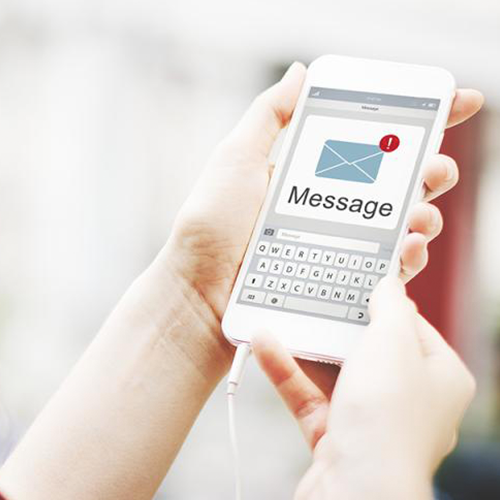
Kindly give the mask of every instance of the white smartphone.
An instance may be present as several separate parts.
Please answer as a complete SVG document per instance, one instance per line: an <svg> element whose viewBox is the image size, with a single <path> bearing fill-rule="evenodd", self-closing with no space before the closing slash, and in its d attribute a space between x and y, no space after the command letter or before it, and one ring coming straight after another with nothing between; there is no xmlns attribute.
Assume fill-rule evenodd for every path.
<svg viewBox="0 0 500 500"><path fill-rule="evenodd" d="M296 356L308 359L340 363L348 356L369 320L367 308L371 291L383 275L399 272L400 246L406 233L409 208L423 196L421 170L426 158L439 150L455 90L454 78L448 71L438 68L328 55L315 60L308 69L305 82L281 149L267 194L232 293L222 324L225 337L235 345L249 341L257 329L268 329Z"/></svg>

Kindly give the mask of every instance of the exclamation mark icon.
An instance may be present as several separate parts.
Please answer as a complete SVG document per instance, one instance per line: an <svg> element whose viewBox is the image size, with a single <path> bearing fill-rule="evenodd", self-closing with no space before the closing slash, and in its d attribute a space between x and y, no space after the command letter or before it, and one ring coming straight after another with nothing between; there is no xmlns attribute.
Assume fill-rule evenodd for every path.
<svg viewBox="0 0 500 500"><path fill-rule="evenodd" d="M387 152L391 152L395 151L398 147L400 143L400 142L399 138L395 135L385 135L380 141L379 146L382 151Z"/></svg>

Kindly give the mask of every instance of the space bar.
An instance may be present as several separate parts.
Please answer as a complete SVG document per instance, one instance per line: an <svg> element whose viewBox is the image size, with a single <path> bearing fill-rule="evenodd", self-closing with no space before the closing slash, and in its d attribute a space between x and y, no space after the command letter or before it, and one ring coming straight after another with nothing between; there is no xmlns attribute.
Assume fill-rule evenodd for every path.
<svg viewBox="0 0 500 500"><path fill-rule="evenodd" d="M336 304L332 304L327 302L322 302L294 297L286 297L284 304L284 308L298 310L305 312L320 314L341 318L347 317L348 306Z"/></svg>

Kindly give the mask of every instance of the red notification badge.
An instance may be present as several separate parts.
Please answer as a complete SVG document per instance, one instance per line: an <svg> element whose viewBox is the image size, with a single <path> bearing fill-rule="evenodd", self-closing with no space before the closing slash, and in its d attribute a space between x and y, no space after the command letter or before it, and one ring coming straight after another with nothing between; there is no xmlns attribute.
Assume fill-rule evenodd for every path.
<svg viewBox="0 0 500 500"><path fill-rule="evenodd" d="M399 146L400 142L399 138L395 135L385 135L380 141L379 146L382 151L387 152L392 152L396 150Z"/></svg>

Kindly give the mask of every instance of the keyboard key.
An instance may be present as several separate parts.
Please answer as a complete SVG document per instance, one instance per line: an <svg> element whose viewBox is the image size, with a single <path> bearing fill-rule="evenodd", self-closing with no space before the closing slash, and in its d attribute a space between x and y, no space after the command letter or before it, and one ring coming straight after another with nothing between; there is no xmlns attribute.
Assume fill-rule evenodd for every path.
<svg viewBox="0 0 500 500"><path fill-rule="evenodd" d="M268 272L270 265L270 259L265 258L261 258L257 266L257 271L262 272Z"/></svg>
<svg viewBox="0 0 500 500"><path fill-rule="evenodd" d="M368 306L371 294L370 292L365 292L363 295L361 302L361 306L362 305L367 307Z"/></svg>
<svg viewBox="0 0 500 500"><path fill-rule="evenodd" d="M335 252L331 251L324 251L323 254L322 261L321 259L321 264L329 266L333 265L335 258Z"/></svg>
<svg viewBox="0 0 500 500"><path fill-rule="evenodd" d="M317 296L320 299L328 300L329 299L331 295L332 288L331 286L323 285L321 287L320 285Z"/></svg>
<svg viewBox="0 0 500 500"><path fill-rule="evenodd" d="M373 289L376 285L379 279L379 277L375 275L368 275L365 280L364 287L368 289Z"/></svg>
<svg viewBox="0 0 500 500"><path fill-rule="evenodd" d="M284 266L283 271L283 275L288 276L294 276L297 270L297 263L293 262L287 262Z"/></svg>
<svg viewBox="0 0 500 500"><path fill-rule="evenodd" d="M299 264L297 270L296 277L299 278L303 279L307 279L309 275L310 267L308 264Z"/></svg>
<svg viewBox="0 0 500 500"><path fill-rule="evenodd" d="M271 265L270 272L272 274L281 274L282 271L284 266L284 261L274 260Z"/></svg>
<svg viewBox="0 0 500 500"><path fill-rule="evenodd" d="M261 285L263 280L263 276L262 275L252 274L248 274L245 281L245 285L250 287L259 288Z"/></svg>
<svg viewBox="0 0 500 500"><path fill-rule="evenodd" d="M286 297L284 304L284 309L290 309L317 314L340 318L345 318L347 314L348 308L346 305L334 304L327 302L323 302L296 297Z"/></svg>
<svg viewBox="0 0 500 500"><path fill-rule="evenodd" d="M274 277L268 276L267 276L264 283L264 288L268 290L275 290L277 285L278 279Z"/></svg>
<svg viewBox="0 0 500 500"><path fill-rule="evenodd" d="M347 285L349 282L351 274L351 272L347 271L339 271L337 275L337 278L336 283L340 285Z"/></svg>
<svg viewBox="0 0 500 500"><path fill-rule="evenodd" d="M284 278L283 278L279 280L279 282L277 290L278 291L281 293L287 293L290 291L291 285L291 280Z"/></svg>
<svg viewBox="0 0 500 500"><path fill-rule="evenodd" d="M361 256L357 255L352 255L349 260L348 264L348 268L351 269L356 270L360 269L362 261L363 260Z"/></svg>
<svg viewBox="0 0 500 500"><path fill-rule="evenodd" d="M281 253L283 246L282 244L278 243L272 243L269 250L269 256L272 257L279 257Z"/></svg>
<svg viewBox="0 0 500 500"><path fill-rule="evenodd" d="M263 303L266 294L262 291L258 291L246 289L244 289L241 298L242 301L254 303L259 304Z"/></svg>
<svg viewBox="0 0 500 500"><path fill-rule="evenodd" d="M284 297L283 295L273 294L268 294L265 300L265 305L270 305L276 307L282 307L284 301Z"/></svg>
<svg viewBox="0 0 500 500"><path fill-rule="evenodd" d="M258 255L266 255L268 251L270 244L268 241L263 241L265 240L258 242L255 253Z"/></svg>
<svg viewBox="0 0 500 500"><path fill-rule="evenodd" d="M348 261L349 257L348 254L344 253L338 253L335 260L335 266L343 268L347 266Z"/></svg>
<svg viewBox="0 0 500 500"><path fill-rule="evenodd" d="M337 276L337 272L335 269L331 268L327 269L326 269L323 276L323 281L327 283L334 283Z"/></svg>
<svg viewBox="0 0 500 500"><path fill-rule="evenodd" d="M292 245L285 245L282 254L282 258L289 259L293 259L294 255L295 255L296 247Z"/></svg>
<svg viewBox="0 0 500 500"><path fill-rule="evenodd" d="M301 295L304 289L304 282L300 281L294 281L291 288L291 293L294 294Z"/></svg>
<svg viewBox="0 0 500 500"><path fill-rule="evenodd" d="M387 273L389 265L389 260L381 259L379 259L377 263L375 271L380 274L384 274Z"/></svg>
<svg viewBox="0 0 500 500"><path fill-rule="evenodd" d="M324 269L323 267L315 266L313 267L312 267L309 279L318 281L321 280L321 279L323 275Z"/></svg>
<svg viewBox="0 0 500 500"><path fill-rule="evenodd" d="M335 287L333 290L331 297L332 300L341 302L344 301L346 290L343 288L339 287Z"/></svg>
<svg viewBox="0 0 500 500"><path fill-rule="evenodd" d="M361 287L363 286L363 282L365 278L365 275L361 273L353 273L350 281L350 285L354 287Z"/></svg>
<svg viewBox="0 0 500 500"><path fill-rule="evenodd" d="M376 259L372 257L365 257L364 261L363 262L362 269L363 271L372 272L374 271Z"/></svg>
<svg viewBox="0 0 500 500"><path fill-rule="evenodd" d="M315 297L318 289L318 284L314 283L307 283L304 290L304 295L308 296L309 297Z"/></svg>
<svg viewBox="0 0 500 500"><path fill-rule="evenodd" d="M357 290L350 290L346 293L345 302L346 302L350 304L356 304L358 301L360 296L360 292Z"/></svg>
<svg viewBox="0 0 500 500"><path fill-rule="evenodd" d="M298 247L295 257L295 260L303 262L307 260L308 255L309 251L306 247Z"/></svg>
<svg viewBox="0 0 500 500"><path fill-rule="evenodd" d="M349 311L349 313L348 318L352 320L359 321L364 323L368 323L369 321L368 313L366 309L362 309L353 307L351 307Z"/></svg>
<svg viewBox="0 0 500 500"><path fill-rule="evenodd" d="M320 250L315 249L311 249L309 253L308 262L316 264L320 262L321 260L322 255L322 251Z"/></svg>

